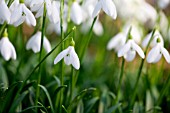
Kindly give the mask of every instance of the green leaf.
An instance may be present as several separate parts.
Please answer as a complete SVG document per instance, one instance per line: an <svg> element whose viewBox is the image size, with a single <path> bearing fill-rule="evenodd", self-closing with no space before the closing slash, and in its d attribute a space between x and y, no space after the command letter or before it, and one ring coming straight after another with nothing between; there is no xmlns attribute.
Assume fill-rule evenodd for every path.
<svg viewBox="0 0 170 113"><path fill-rule="evenodd" d="M68 113L68 112L64 105L62 105L62 107L66 113Z"/></svg>
<svg viewBox="0 0 170 113"><path fill-rule="evenodd" d="M89 113L93 107L99 99L99 97L95 97L93 98L88 102L86 107L85 108L85 113Z"/></svg>
<svg viewBox="0 0 170 113"><path fill-rule="evenodd" d="M89 89L85 89L78 94L72 101L69 105L67 109L69 111L73 105L78 103L78 101L82 99L86 93L93 91L97 90L95 89L97 88L87 88Z"/></svg>
<svg viewBox="0 0 170 113"><path fill-rule="evenodd" d="M112 113L113 112L121 106L121 104L119 103L109 108L105 113Z"/></svg>
<svg viewBox="0 0 170 113"><path fill-rule="evenodd" d="M18 89L18 87L20 87L22 83L20 80L19 82L15 83L8 88L2 95L0 98L0 112L7 113L11 106L13 102L14 98L16 94L16 92Z"/></svg>
<svg viewBox="0 0 170 113"><path fill-rule="evenodd" d="M60 86L55 90L54 95L57 95L60 90L64 88L67 88L67 85L63 85L61 86Z"/></svg>
<svg viewBox="0 0 170 113"><path fill-rule="evenodd" d="M0 85L4 86L2 87L0 87L0 90L2 88L3 89L7 89L8 87L8 78L5 70L0 63Z"/></svg>
<svg viewBox="0 0 170 113"><path fill-rule="evenodd" d="M40 89L41 87L42 89L45 93L48 99L51 109L52 113L55 113L54 110L52 102L49 94L47 90L44 86L40 85L39 84Z"/></svg>
<svg viewBox="0 0 170 113"><path fill-rule="evenodd" d="M23 92L20 96L18 96L20 97L15 100L14 101L11 107L10 108L9 113L14 113L19 104L20 104L25 97L28 93L28 91Z"/></svg>

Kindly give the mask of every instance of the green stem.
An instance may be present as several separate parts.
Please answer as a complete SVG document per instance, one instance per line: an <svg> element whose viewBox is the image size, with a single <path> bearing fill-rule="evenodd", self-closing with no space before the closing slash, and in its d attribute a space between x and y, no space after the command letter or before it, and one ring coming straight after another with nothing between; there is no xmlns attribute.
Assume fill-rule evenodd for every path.
<svg viewBox="0 0 170 113"><path fill-rule="evenodd" d="M156 104L156 105L160 105L162 101L162 99L168 90L170 85L170 76L169 74L167 81L166 80L164 87L163 85L163 89L161 91L160 95Z"/></svg>
<svg viewBox="0 0 170 113"><path fill-rule="evenodd" d="M97 19L97 16L96 16L93 21L89 32L89 37L86 39L85 44L83 48L80 53L80 61L82 61L86 50L89 43L92 37L93 29L95 23Z"/></svg>
<svg viewBox="0 0 170 113"><path fill-rule="evenodd" d="M39 58L39 62L41 62L42 55L43 45L44 38L45 32L45 28L46 14L46 3L44 3L43 19L42 25L41 38L40 52ZM41 65L39 65L39 69L37 83L36 93L35 102L35 106L39 105L38 104L38 100L40 91L39 85L41 81Z"/></svg>
<svg viewBox="0 0 170 113"><path fill-rule="evenodd" d="M60 22L61 34L61 38L63 41L64 37L63 24L63 18L64 4L64 0L60 0ZM64 85L64 60L62 60L61 65L61 85ZM63 94L63 90L61 90L60 97L60 107L59 105L60 109L59 107L60 113L62 113L62 108ZM61 47L61 51L65 50L64 49L64 42L63 42Z"/></svg>
<svg viewBox="0 0 170 113"><path fill-rule="evenodd" d="M135 83L135 87L134 87L131 100L130 107L131 108L134 104L136 96L137 89L138 87L139 81L142 71L145 59L142 59L140 65L137 76L137 79ZM154 29L152 33L151 37L148 44L147 45L145 52L144 51L145 57L148 50L150 44L154 36L155 32L156 29Z"/></svg>
<svg viewBox="0 0 170 113"><path fill-rule="evenodd" d="M118 103L119 102L120 90L122 82L124 69L125 60L126 59L122 58L122 61L120 75L119 82L117 92L116 103Z"/></svg>
<svg viewBox="0 0 170 113"><path fill-rule="evenodd" d="M68 104L71 104L73 96L73 92L75 84L74 83L74 69L72 65L71 67L71 74L70 87L70 103ZM70 108L70 113L71 113L71 109Z"/></svg>

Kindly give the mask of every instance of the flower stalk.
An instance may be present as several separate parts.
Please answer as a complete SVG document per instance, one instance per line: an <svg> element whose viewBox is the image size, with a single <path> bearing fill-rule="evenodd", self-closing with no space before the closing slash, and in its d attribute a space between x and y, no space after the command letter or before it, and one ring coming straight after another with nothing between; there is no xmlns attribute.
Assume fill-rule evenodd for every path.
<svg viewBox="0 0 170 113"><path fill-rule="evenodd" d="M41 44L40 49L39 62L41 62L42 54L43 44L45 32L45 28L46 14L46 3L44 3L44 7L43 18L42 26L41 37ZM35 106L37 106L38 102L39 95L40 91L40 89L38 85L40 84L41 80L41 65L39 65L39 70L37 82L36 96L35 101Z"/></svg>
<svg viewBox="0 0 170 113"><path fill-rule="evenodd" d="M130 104L130 108L132 108L134 104L136 96L136 94L138 86L139 81L142 71L145 59L142 59L140 65L137 76L137 80L136 80L134 89L133 90L132 96ZM148 43L144 53L146 55L147 52L150 44L154 36L156 30L155 28L152 32L151 39L150 37L149 43Z"/></svg>

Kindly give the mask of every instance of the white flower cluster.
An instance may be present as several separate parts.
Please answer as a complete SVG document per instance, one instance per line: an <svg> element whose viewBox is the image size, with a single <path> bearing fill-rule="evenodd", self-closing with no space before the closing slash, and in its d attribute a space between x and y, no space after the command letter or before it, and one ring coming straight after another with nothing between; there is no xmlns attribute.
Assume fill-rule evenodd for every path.
<svg viewBox="0 0 170 113"><path fill-rule="evenodd" d="M140 36L139 31L136 31L133 32L133 28L135 28L136 27L132 27L130 34L125 33L124 31L119 33L110 40L107 46L107 48L108 50L115 49L115 50L118 54L118 57L122 57L122 56L128 61L133 61L136 55L136 51L143 60L145 57L145 55L143 51L135 42L136 38L134 32L137 32L135 33L139 35L136 35L136 36ZM148 54L147 58L147 62L150 63L156 63L161 59L162 55L163 55L165 59L169 64L170 62L170 56L168 52L164 47L164 41L161 34L160 34L158 30L157 29L153 35L153 39L151 41L152 33L152 32L147 35L144 39L142 43L142 47L145 48L146 48L150 40L151 40L150 46L152 47L152 48ZM130 35L130 39L129 37L128 35Z"/></svg>

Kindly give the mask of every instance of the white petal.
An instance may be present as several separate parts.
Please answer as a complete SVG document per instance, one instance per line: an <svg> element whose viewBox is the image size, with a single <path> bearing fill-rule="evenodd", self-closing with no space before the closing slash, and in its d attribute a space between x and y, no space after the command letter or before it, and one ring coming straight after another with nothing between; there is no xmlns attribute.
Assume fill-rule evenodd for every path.
<svg viewBox="0 0 170 113"><path fill-rule="evenodd" d="M64 50L58 54L54 61L54 64L56 64L67 55L70 49L69 46L68 48Z"/></svg>
<svg viewBox="0 0 170 113"><path fill-rule="evenodd" d="M41 16L43 16L43 11L44 9L43 4L36 14L35 17L38 18Z"/></svg>
<svg viewBox="0 0 170 113"><path fill-rule="evenodd" d="M11 13L10 22L12 24L17 21L22 17L22 6L20 5L18 5L18 7L14 9L15 10Z"/></svg>
<svg viewBox="0 0 170 113"><path fill-rule="evenodd" d="M51 50L51 45L49 41L46 37L44 37L44 41L43 44L44 48L48 54Z"/></svg>
<svg viewBox="0 0 170 113"><path fill-rule="evenodd" d="M142 43L142 47L144 47L145 48L148 44L151 37L152 33L149 33L144 39Z"/></svg>
<svg viewBox="0 0 170 113"><path fill-rule="evenodd" d="M78 70L80 67L80 62L77 54L74 49L74 47L72 47L72 50L70 52L70 56L71 64L72 64L74 68Z"/></svg>
<svg viewBox="0 0 170 113"><path fill-rule="evenodd" d="M117 13L115 5L112 0L101 0L102 8L106 14L110 16L114 19L118 18L117 17Z"/></svg>
<svg viewBox="0 0 170 113"><path fill-rule="evenodd" d="M7 37L3 38L2 38L0 42L0 48L1 46L0 50L1 54L6 61L7 61L11 58L13 58L15 61L16 57L16 54L14 46L12 44Z"/></svg>
<svg viewBox="0 0 170 113"><path fill-rule="evenodd" d="M96 35L101 36L102 35L104 31L103 32L103 27L100 21L96 21L94 25L93 30Z"/></svg>
<svg viewBox="0 0 170 113"><path fill-rule="evenodd" d="M100 11L102 6L101 7L101 2L99 1L95 7L95 8L92 14L92 18L94 18L98 15Z"/></svg>
<svg viewBox="0 0 170 113"><path fill-rule="evenodd" d="M170 63L170 56L167 50L163 47L161 47L161 52L168 63Z"/></svg>
<svg viewBox="0 0 170 113"><path fill-rule="evenodd" d="M162 57L162 53L159 53L152 63L157 63Z"/></svg>
<svg viewBox="0 0 170 113"><path fill-rule="evenodd" d="M18 26L24 22L25 20L25 16L21 16L17 21L12 24L17 27Z"/></svg>
<svg viewBox="0 0 170 113"><path fill-rule="evenodd" d="M64 61L66 65L70 65L71 63L70 55L67 56L67 54L64 58Z"/></svg>
<svg viewBox="0 0 170 113"><path fill-rule="evenodd" d="M29 39L26 45L26 48L27 50L32 49L34 53L36 53L40 51L41 35L41 32L40 31L38 32Z"/></svg>
<svg viewBox="0 0 170 113"><path fill-rule="evenodd" d="M122 33L118 33L116 36L112 37L112 38L109 42L107 46L107 49L110 50L115 48L119 48L123 46L125 44L126 40L126 36Z"/></svg>
<svg viewBox="0 0 170 113"><path fill-rule="evenodd" d="M57 2L55 1L53 1L52 6L51 10L52 8L52 14L50 15L48 15L51 22L55 24L59 22L60 21L58 8L57 7Z"/></svg>
<svg viewBox="0 0 170 113"><path fill-rule="evenodd" d="M121 57L125 55L131 48L131 41L129 41L123 46L122 47L118 52L118 57Z"/></svg>
<svg viewBox="0 0 170 113"><path fill-rule="evenodd" d="M135 58L136 54L136 51L132 50L130 50L127 52L128 53L124 55L124 57L126 60L126 61L130 62L131 61Z"/></svg>
<svg viewBox="0 0 170 113"><path fill-rule="evenodd" d="M4 0L2 0L2 2L0 4L0 18L1 18L8 23L10 22L10 18L11 14Z"/></svg>
<svg viewBox="0 0 170 113"><path fill-rule="evenodd" d="M80 6L77 2L73 2L71 9L71 19L74 23L78 25L82 23L83 19L82 14L82 10Z"/></svg>
<svg viewBox="0 0 170 113"><path fill-rule="evenodd" d="M140 57L144 59L145 57L143 50L133 41L131 44L132 44L132 48L138 53Z"/></svg>
<svg viewBox="0 0 170 113"><path fill-rule="evenodd" d="M23 11L25 13L27 20L30 20L28 21L32 24L31 25L35 26L36 24L36 20L34 16L30 10L23 4L22 3Z"/></svg>
<svg viewBox="0 0 170 113"><path fill-rule="evenodd" d="M161 50L160 52L160 47L161 46L157 45L153 47L148 54L147 58L147 62L150 63L154 63L156 59L157 59L160 54Z"/></svg>

